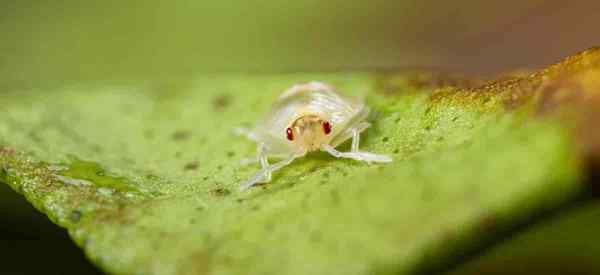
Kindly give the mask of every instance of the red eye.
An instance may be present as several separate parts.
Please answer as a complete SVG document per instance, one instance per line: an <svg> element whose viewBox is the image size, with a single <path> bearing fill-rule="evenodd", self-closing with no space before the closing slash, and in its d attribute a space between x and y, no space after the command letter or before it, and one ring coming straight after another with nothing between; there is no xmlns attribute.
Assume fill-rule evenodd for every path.
<svg viewBox="0 0 600 275"><path fill-rule="evenodd" d="M293 132L292 129L288 127L286 130L286 135L288 140L292 141L294 138Z"/></svg>
<svg viewBox="0 0 600 275"><path fill-rule="evenodd" d="M327 134L331 133L332 127L331 129L331 124L327 121L325 121L322 125L324 133Z"/></svg>

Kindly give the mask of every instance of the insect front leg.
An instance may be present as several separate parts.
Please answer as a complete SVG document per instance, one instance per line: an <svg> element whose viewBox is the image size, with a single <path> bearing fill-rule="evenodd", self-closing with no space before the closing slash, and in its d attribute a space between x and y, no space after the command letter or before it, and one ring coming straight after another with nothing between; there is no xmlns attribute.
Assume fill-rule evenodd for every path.
<svg viewBox="0 0 600 275"><path fill-rule="evenodd" d="M240 186L240 190L245 190L259 183L264 182L268 178L270 181L271 174L275 171L280 169L290 164L293 160L302 155L293 155L285 159L275 163L271 165L264 167L253 176L244 182Z"/></svg>
<svg viewBox="0 0 600 275"><path fill-rule="evenodd" d="M390 156L384 155L376 154L368 152L363 152L359 151L360 134L360 130L356 128L349 129L352 135L352 143L350 152L341 152L337 150L332 146L327 144L323 145L322 149L330 154L335 157L340 158L348 158L360 161L364 161L369 163L376 162L381 162L385 163L393 161Z"/></svg>

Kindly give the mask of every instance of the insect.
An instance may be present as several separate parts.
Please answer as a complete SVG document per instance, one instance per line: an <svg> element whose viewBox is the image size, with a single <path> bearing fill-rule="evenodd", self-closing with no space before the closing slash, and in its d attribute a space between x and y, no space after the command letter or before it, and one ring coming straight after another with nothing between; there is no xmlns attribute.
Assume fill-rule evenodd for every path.
<svg viewBox="0 0 600 275"><path fill-rule="evenodd" d="M304 156L308 153L319 150L324 151L337 158L347 158L369 163L378 162L391 162L392 160L389 156L359 151L360 133L371 126L366 120L369 114L369 108L360 100L344 96L335 91L333 87L322 82L309 82L292 86L279 97L265 117L252 129L238 128L235 132L257 143L257 161L261 166L261 170L240 185L240 189L244 190L258 183L265 183L271 180L273 172L287 166L296 159ZM340 152L334 148L349 139L353 139L350 152ZM267 159L276 158L281 160L272 164Z"/></svg>

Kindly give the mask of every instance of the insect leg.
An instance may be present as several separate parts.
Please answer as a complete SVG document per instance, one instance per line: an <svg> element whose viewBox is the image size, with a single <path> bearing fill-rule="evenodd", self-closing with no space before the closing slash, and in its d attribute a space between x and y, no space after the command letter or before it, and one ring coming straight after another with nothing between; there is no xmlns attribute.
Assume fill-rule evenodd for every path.
<svg viewBox="0 0 600 275"><path fill-rule="evenodd" d="M240 190L245 190L257 184L258 183L262 182L267 178L267 174L271 175L271 173L284 167L290 164L294 159L298 157L298 155L292 155L286 159L282 160L271 165L266 166L259 171L253 176L244 182L240 186Z"/></svg>
<svg viewBox="0 0 600 275"><path fill-rule="evenodd" d="M338 151L330 145L323 145L322 149L330 154L335 157L340 158L348 158L369 163L376 162L381 162L385 163L393 161L389 156L385 155L381 155L368 152L342 152Z"/></svg>
<svg viewBox="0 0 600 275"><path fill-rule="evenodd" d="M266 165L268 165L265 146L262 142L257 144L257 154L255 158L244 158L240 160L240 164L244 166L250 165L256 163L260 163L263 168L264 168L265 164L262 163L266 161Z"/></svg>
<svg viewBox="0 0 600 275"><path fill-rule="evenodd" d="M393 160L388 156L384 155L380 155L368 152L363 152L359 151L360 131L356 128L351 128L352 138L351 152L342 152L338 151L330 145L323 145L322 149L330 154L335 157L340 158L347 158L354 159L360 161L364 161L369 163L374 162L390 162Z"/></svg>
<svg viewBox="0 0 600 275"><path fill-rule="evenodd" d="M258 159L261 165L261 168L264 169L268 167L269 165L268 161L267 152L265 144L261 142L258 146ZM270 181L272 177L272 173L268 170L265 174L265 178L263 182L268 182Z"/></svg>
<svg viewBox="0 0 600 275"><path fill-rule="evenodd" d="M360 122L344 131L337 136L332 140L330 144L332 147L336 147L344 142L350 138L353 138L354 132L355 129L359 134L363 131L371 126L371 124L367 122Z"/></svg>
<svg viewBox="0 0 600 275"><path fill-rule="evenodd" d="M354 128L350 131L352 132L352 137L351 152L357 153L359 148L360 134L358 130Z"/></svg>

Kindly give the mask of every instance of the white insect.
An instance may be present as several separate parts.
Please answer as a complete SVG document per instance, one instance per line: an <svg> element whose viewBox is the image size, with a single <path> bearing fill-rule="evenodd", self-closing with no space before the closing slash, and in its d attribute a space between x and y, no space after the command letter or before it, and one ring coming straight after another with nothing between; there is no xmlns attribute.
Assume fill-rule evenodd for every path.
<svg viewBox="0 0 600 275"><path fill-rule="evenodd" d="M258 183L270 182L273 172L291 163L294 159L305 156L309 152L320 150L324 151L338 158L348 158L369 163L376 162L391 162L392 160L389 156L359 151L360 133L371 125L366 120L370 109L360 100L346 97L336 92L333 87L321 82L311 82L292 86L279 97L268 114L253 129L237 128L236 133L243 135L257 143L257 160L263 168L253 176L241 184L240 189L244 190ZM351 152L340 152L334 148L352 137ZM283 159L270 165L268 157Z"/></svg>

